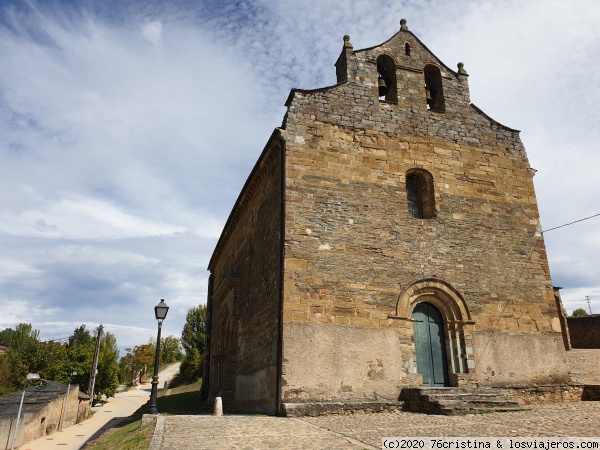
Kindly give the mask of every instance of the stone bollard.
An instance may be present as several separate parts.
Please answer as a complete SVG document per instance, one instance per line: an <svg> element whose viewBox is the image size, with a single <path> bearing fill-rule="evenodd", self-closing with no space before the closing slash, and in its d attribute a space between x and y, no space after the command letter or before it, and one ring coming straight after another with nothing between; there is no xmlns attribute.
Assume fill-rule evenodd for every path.
<svg viewBox="0 0 600 450"><path fill-rule="evenodd" d="M222 399L221 397L217 397L215 398L214 409L214 415L217 416L222 416L223 414Z"/></svg>

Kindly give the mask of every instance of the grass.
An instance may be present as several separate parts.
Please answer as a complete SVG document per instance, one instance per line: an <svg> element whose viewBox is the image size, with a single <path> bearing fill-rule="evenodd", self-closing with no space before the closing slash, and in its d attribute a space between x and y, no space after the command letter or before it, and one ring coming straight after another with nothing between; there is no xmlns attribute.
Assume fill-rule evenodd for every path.
<svg viewBox="0 0 600 450"><path fill-rule="evenodd" d="M158 399L158 409L161 414L166 415L192 415L203 414L204 403L197 401L201 383L200 381L192 384L180 386L169 390L169 395L165 395L167 392L160 392Z"/></svg>
<svg viewBox="0 0 600 450"><path fill-rule="evenodd" d="M96 450L147 450L150 444L154 430L153 425L141 427L142 416L147 412L148 404L140 408L131 416L105 433L97 439L87 444L84 448ZM191 415L204 414L204 403L197 400L201 382L181 386L159 393L157 404L161 415Z"/></svg>
<svg viewBox="0 0 600 450"><path fill-rule="evenodd" d="M116 427L107 431L99 438L87 444L84 448L98 450L148 450L155 426L147 425L141 428L141 414L136 419L123 425L123 422Z"/></svg>

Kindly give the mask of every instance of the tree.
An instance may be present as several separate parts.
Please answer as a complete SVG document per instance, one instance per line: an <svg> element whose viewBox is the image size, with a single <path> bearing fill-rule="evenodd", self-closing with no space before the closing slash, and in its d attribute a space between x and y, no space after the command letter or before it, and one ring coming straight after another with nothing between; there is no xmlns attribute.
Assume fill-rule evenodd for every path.
<svg viewBox="0 0 600 450"><path fill-rule="evenodd" d="M161 339L161 351L160 360L162 364L170 364L181 359L182 355L180 339L172 335L171 335Z"/></svg>
<svg viewBox="0 0 600 450"><path fill-rule="evenodd" d="M72 378L72 383L78 384L82 392L87 392L88 390L95 349L95 339L86 328L85 324L75 329L73 335L69 337L69 342L67 351L70 365L70 371L76 371L77 375Z"/></svg>
<svg viewBox="0 0 600 450"><path fill-rule="evenodd" d="M134 359L136 367L142 369L142 373L146 373L146 370L150 372L154 365L154 361L156 349L155 343L151 342L134 347Z"/></svg>
<svg viewBox="0 0 600 450"><path fill-rule="evenodd" d="M95 381L94 390L94 395L105 395L108 397L114 396L119 384L119 365L118 360L119 354L116 339L111 333L107 332L101 339L98 362L98 374Z"/></svg>
<svg viewBox="0 0 600 450"><path fill-rule="evenodd" d="M13 329L8 328L0 332L0 343L6 347L6 353L0 356L0 392L7 393L21 389L27 373L39 373L41 378L65 383L68 379L68 357L66 347L58 342L39 342L39 331L34 329L31 324L20 323Z"/></svg>
<svg viewBox="0 0 600 450"><path fill-rule="evenodd" d="M206 339L206 305L201 305L189 309L186 316L186 321L182 331L181 344L187 354L194 349L201 355L203 355L205 351Z"/></svg>
<svg viewBox="0 0 600 450"><path fill-rule="evenodd" d="M584 317L588 315L588 313L582 308L577 308L579 309L575 309L572 314L572 317Z"/></svg>
<svg viewBox="0 0 600 450"><path fill-rule="evenodd" d="M70 366L66 344L51 341L49 342L40 342L38 346L38 365L41 378L55 381L61 383L66 384L69 382Z"/></svg>
<svg viewBox="0 0 600 450"><path fill-rule="evenodd" d="M185 351L186 355L183 360L180 369L180 373L177 380L182 383L192 383L198 380L202 375L203 358L206 348L206 305L200 305L200 306L189 309L186 316L186 321L182 333L181 344Z"/></svg>

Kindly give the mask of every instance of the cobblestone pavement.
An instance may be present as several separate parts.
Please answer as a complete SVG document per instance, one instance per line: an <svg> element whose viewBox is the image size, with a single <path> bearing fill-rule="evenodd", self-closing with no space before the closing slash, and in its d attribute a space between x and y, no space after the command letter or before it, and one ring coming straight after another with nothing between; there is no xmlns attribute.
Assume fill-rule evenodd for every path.
<svg viewBox="0 0 600 450"><path fill-rule="evenodd" d="M461 416L439 416L410 413L388 413L337 415L308 418L287 418L237 415L220 417L206 416L160 416L155 434L155 438L151 450L249 449L380 449L382 436L417 436L440 437L460 436L471 437L483 436L506 437L600 436L600 402L576 402L533 406L527 411Z"/></svg>

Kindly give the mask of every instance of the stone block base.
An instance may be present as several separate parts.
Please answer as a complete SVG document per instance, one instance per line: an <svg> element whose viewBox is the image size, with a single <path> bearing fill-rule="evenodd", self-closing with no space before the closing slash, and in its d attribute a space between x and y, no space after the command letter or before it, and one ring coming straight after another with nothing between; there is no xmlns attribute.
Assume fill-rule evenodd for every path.
<svg viewBox="0 0 600 450"><path fill-rule="evenodd" d="M315 416L337 414L360 414L380 412L393 412L402 410L403 402L316 402L312 403L282 403L282 415L288 417Z"/></svg>
<svg viewBox="0 0 600 450"><path fill-rule="evenodd" d="M538 385L508 385L498 386L497 389L505 392L515 398L520 405L540 404L549 403L574 402L582 400L582 395L584 391L584 385L581 383L574 383L570 384Z"/></svg>
<svg viewBox="0 0 600 450"><path fill-rule="evenodd" d="M153 414L143 414L142 419L140 426L143 427L153 425L151 426L155 426L157 421L158 416Z"/></svg>

